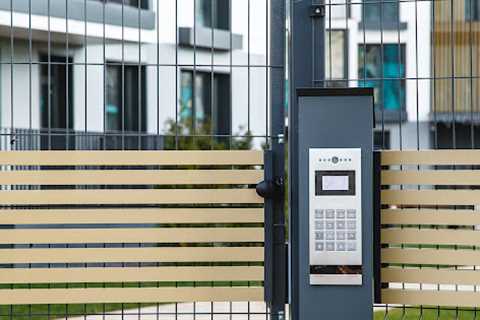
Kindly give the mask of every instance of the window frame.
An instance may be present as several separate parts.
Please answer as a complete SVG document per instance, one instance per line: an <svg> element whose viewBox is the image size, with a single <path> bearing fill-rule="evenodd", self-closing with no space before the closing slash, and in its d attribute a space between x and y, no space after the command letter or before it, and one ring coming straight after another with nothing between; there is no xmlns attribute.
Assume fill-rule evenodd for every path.
<svg viewBox="0 0 480 320"><path fill-rule="evenodd" d="M329 45L328 32L341 32L343 35L343 79L336 79L331 77L329 70L326 67L324 71L325 73L326 85L329 87L348 87L349 80L349 51L348 53L349 47L349 29L334 28L329 30L327 29L325 33L325 41L326 39L325 49L327 53L325 55L325 65L328 66L330 65L330 62L333 61L330 56L330 61L328 61L329 53L330 55L329 49Z"/></svg>
<svg viewBox="0 0 480 320"><path fill-rule="evenodd" d="M231 27L230 16L230 1L222 0L196 0L197 2L195 6L196 10L195 15L195 19L201 27L206 28L212 28L217 30L230 31ZM210 6L213 2L213 7L211 7L208 17L205 18L202 11L204 5ZM224 14L221 14L220 9L220 5L224 10ZM202 20L206 20L210 22L207 23L202 23ZM211 20L213 14L214 21Z"/></svg>
<svg viewBox="0 0 480 320"><path fill-rule="evenodd" d="M476 0L465 0L465 19L467 22L470 21L480 21L480 3Z"/></svg>
<svg viewBox="0 0 480 320"><path fill-rule="evenodd" d="M120 68L119 79L117 79L117 83L120 87L119 93L120 95L119 99L120 103L119 107L121 112L120 119L121 128L118 130L114 129L110 129L107 127L108 123L108 112L105 108L104 116L105 118L105 132L111 133L132 132L147 132L147 105L146 101L147 95L146 77L147 69L145 65L140 65L141 70L140 74L141 80L141 92L138 92L138 82L134 81L134 86L128 86L127 68L131 68L138 76L138 65L134 66L127 65L121 66L121 62L113 61L106 61L105 68ZM127 99L125 92L129 87L137 91L136 96L138 101L139 94L141 97L141 105L136 104L137 119L136 130L129 130L124 118L129 118L125 111L128 107L126 103ZM105 90L104 95L106 99L108 99L108 90L107 79L104 80L106 84L104 90ZM105 100L105 106L107 108L108 100ZM122 75L122 67L126 69ZM140 122L140 127L138 127L138 119ZM104 73L108 76L108 70ZM123 77L124 81L121 81ZM124 101L121 101L123 97Z"/></svg>
<svg viewBox="0 0 480 320"><path fill-rule="evenodd" d="M407 47L406 42L400 43L374 43L368 43L364 45L358 46L358 50L357 54L358 58L358 68L357 72L358 78L358 87L372 87L376 90L379 90L380 94L380 98L375 100L374 111L375 109L375 118L377 122L396 122L400 121L404 122L407 121L407 92L406 69L407 56L406 58ZM378 77L374 76L372 81L367 75L364 79L364 72L361 72L361 68L365 68L363 59L360 52L366 48L368 52L368 47L378 47L379 51L384 50L382 51L384 66L385 64L385 47L390 45L393 46L398 50L398 46L400 46L400 57L399 61L403 66L403 72L398 76L399 80L391 80L385 79L385 69L383 69L383 74ZM384 92L380 91L385 91L385 86L380 84L388 81L399 81L401 90L400 94L403 90L403 97L400 97L400 107L393 109L385 109L384 102L385 104L385 99ZM373 86L368 85L368 82L375 82Z"/></svg>
<svg viewBox="0 0 480 320"><path fill-rule="evenodd" d="M196 120L197 118L195 102L195 97L197 93L195 92L193 83L195 82L194 75L197 76L200 74L210 81L209 87L210 100L206 107L210 109L206 114L209 114L210 130L207 134L218 135L225 135L229 136L233 133L231 124L232 110L232 98L230 95L230 90L222 90L213 84L211 83L212 79L212 72L203 70L194 70L190 68L181 68L179 80L180 81L179 100L180 115L182 112L182 94L183 87L182 83L184 74L190 74L192 89L191 97L192 103L191 119L187 123L186 129L196 131L197 127ZM228 99L228 109L227 113L228 121L216 120L214 119L220 119L215 117L214 111L218 110L219 100L219 94L221 94ZM213 74L213 81L216 82L219 76L226 76L228 79L228 85L231 89L232 81L231 73L214 71ZM218 132L218 128L217 123L221 123L228 124L226 130L221 130L225 132ZM210 96L213 91L214 96ZM183 121L181 117L179 121ZM221 104L225 106L225 103ZM194 133L198 135L198 132Z"/></svg>
<svg viewBox="0 0 480 320"><path fill-rule="evenodd" d="M381 30L379 29L388 30L398 30L396 29L405 30L407 27L407 23L401 22L400 19L400 2L389 2L383 3L383 9L381 3L377 0L362 0L362 3L360 7L360 18L359 27L360 31L364 29L367 30ZM384 15L381 22L379 17L377 21L373 21L366 19L367 14L363 14L369 11L367 8L374 6L378 7L378 11L382 10L382 8L385 13L385 5L397 5L396 16L392 18L386 18ZM366 7L364 10L364 5Z"/></svg>

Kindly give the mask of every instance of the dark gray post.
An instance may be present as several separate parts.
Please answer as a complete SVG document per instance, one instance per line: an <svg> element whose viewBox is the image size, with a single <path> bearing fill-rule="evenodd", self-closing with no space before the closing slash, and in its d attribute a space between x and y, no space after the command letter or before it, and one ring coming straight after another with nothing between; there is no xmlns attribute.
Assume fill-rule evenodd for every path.
<svg viewBox="0 0 480 320"><path fill-rule="evenodd" d="M296 216L297 212L295 208L298 208L298 192L292 192L298 189L298 179L294 178L297 173L298 167L298 163L297 159L291 157L292 152L298 148L298 128L291 125L298 122L297 103L295 88L309 87L320 84L317 80L323 79L324 71L324 32L325 30L323 17L312 17L312 3L322 4L314 0L311 1L291 1L291 45L289 50L290 64L289 76L291 89L289 109L289 136L288 138L289 148L289 216L289 297L291 318L295 320L299 320L299 311L297 302L299 298L299 283L293 279L293 275L298 273L298 263L299 259L297 246L299 241L298 229Z"/></svg>
<svg viewBox="0 0 480 320"><path fill-rule="evenodd" d="M296 136L297 145L290 149L291 168L289 180L291 184L290 194L297 199L296 206L291 206L290 218L291 250L291 304L293 320L326 319L372 319L373 311L373 202L373 90L369 88L350 88L342 89L313 88L297 90L297 100L295 121L290 121L291 137ZM339 162L336 166L342 166L342 161L349 161L334 156L352 148L361 150L360 169L347 172L354 172L350 189L325 189L320 191L334 196L317 193L317 189L322 180L314 180L315 192L312 199L312 169L322 163L328 163L321 166L336 167L329 164ZM357 212L357 217L362 217L357 222L361 230L353 228L356 234L353 239L345 238L339 239L337 234L350 227L339 227L338 221L351 221L349 217L338 219L339 209L350 209L350 198L354 197L360 198L358 207L353 207ZM317 220L315 209L336 209L336 220L324 220L335 222L335 238L312 240L311 233L324 228L323 226L317 227L316 223L324 218ZM318 150L326 150L333 157L321 159L311 156L311 148ZM360 263L344 263L346 255L360 255ZM319 174L330 176L336 173L349 174L342 170L314 171ZM312 245L314 254L321 254L320 262L311 263ZM338 247L339 243L344 246L355 244L357 248L352 250ZM328 246L319 250L314 246L318 243ZM356 282L360 273L361 283ZM328 243L336 246L329 249ZM331 199L336 196L333 206ZM358 277L353 282L350 277ZM340 195L343 191L347 195ZM339 254L332 259L332 255Z"/></svg>
<svg viewBox="0 0 480 320"><path fill-rule="evenodd" d="M373 180L373 93L371 89L337 89L315 88L324 86L324 8L319 1L292 1L292 38L290 75L292 90L289 117L289 236L290 289L289 294L292 320L373 319ZM338 226L335 219L335 241L319 241L312 237L312 230L316 230L317 217L312 218L313 208L322 207L322 203L331 203L315 191L312 197L312 186L318 189L318 182L309 182L318 173L320 182L325 171L312 171L310 167L320 166L319 161L325 161L312 156L312 152L342 152L346 149L355 149L361 159L354 174L362 173L360 180L353 180L361 184L361 201L357 211L361 212L361 231L357 230L355 241L345 241L337 238ZM355 259L361 259L360 263L343 263L343 249L356 241ZM339 200L334 204L338 215L338 207L349 201ZM334 253L328 252L327 245L334 243ZM337 157L330 157L331 162ZM358 276L361 272L360 283Z"/></svg>
<svg viewBox="0 0 480 320"><path fill-rule="evenodd" d="M285 41L286 35L286 1L278 0L270 1L270 35L271 39L270 48L270 73L271 88L270 92L271 106L271 122L270 132L272 137L271 144L271 154L273 170L273 179L277 184L282 185L285 178L285 139L284 135L285 127L285 71L286 45ZM287 277L286 264L287 256L285 238L285 226L284 193L282 190L271 203L273 216L271 222L272 226L271 241L272 245L269 249L272 258L269 278L272 285L268 293L269 297L268 301L272 320L281 320L285 318L285 309L287 290Z"/></svg>

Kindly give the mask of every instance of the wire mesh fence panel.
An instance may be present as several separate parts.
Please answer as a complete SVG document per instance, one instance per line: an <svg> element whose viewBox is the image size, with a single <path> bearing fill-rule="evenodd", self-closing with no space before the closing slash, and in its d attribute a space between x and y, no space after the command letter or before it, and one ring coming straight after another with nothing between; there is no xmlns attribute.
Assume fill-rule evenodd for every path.
<svg viewBox="0 0 480 320"><path fill-rule="evenodd" d="M0 150L5 152L28 151L157 151L189 150L254 150L281 149L285 103L285 66L286 2L273 0L0 0ZM220 302L143 303L9 304L0 306L0 320L68 318L81 319L270 319L269 311L263 301L252 302L233 299L238 301ZM183 183L166 186L150 180L141 171L164 171L164 165L152 164L115 166L99 163L93 164L74 165L1 164L2 173L9 175L19 170L27 183L2 182L1 192L81 192L92 193L113 190L119 194L124 190L153 192L177 188L189 195L195 184L189 176ZM1 289L28 289L161 288L166 283L180 292L186 283L171 279L163 283L145 278L145 283L119 281L112 286L89 278L90 268L145 268L160 267L162 262L123 261L95 263L91 261L37 261L2 262L1 267L9 273L20 267L35 273L54 272L68 268L83 270L79 278L47 284L36 281L21 284L2 281ZM181 171L201 171L210 184L202 184L205 189L239 188L238 194L251 191L264 160L259 164L223 164L216 169L210 165L182 164L172 168L172 179ZM4 204L2 208L7 216L22 217L11 213L12 209L27 209L43 216L34 223L2 222L0 228L10 232L34 232L50 210L81 210L108 210L109 204L88 204L82 201L66 208L52 204ZM28 250L61 249L90 250L116 248L156 249L144 243L46 243L0 243L0 257L12 249L26 255ZM264 284L256 274L253 281L220 281L222 287L234 288L245 285L248 291ZM245 221L234 221L194 221L197 227L204 228L213 223L215 227L241 227ZM263 262L255 260L249 261L230 261L221 267L261 269ZM197 281L190 279L187 284L195 289L217 287L216 281ZM137 186L111 181L112 174L139 179ZM74 217L70 215L64 223L47 224L46 229L62 232ZM119 226L105 221L93 227L112 232ZM207 249L229 249L230 245L220 241L212 241ZM138 216L138 208L134 210L128 204L116 207ZM254 242L243 244L246 250L260 250L259 243ZM219 187L209 174L217 170L222 180ZM238 174L236 179L226 171L247 170L247 175ZM263 228L263 219L248 222L252 227ZM173 203L146 205L169 210ZM166 267L187 268L180 260ZM74 227L77 233L88 227L82 222ZM240 209L238 205L227 204L233 211ZM88 172L95 175L94 181L88 181ZM102 172L111 171L101 183ZM196 203L201 208L209 208L209 204ZM184 220L179 226L191 228ZM256 203L248 210L260 209ZM134 229L136 222L125 223ZM28 175L36 182L31 184Z"/></svg>

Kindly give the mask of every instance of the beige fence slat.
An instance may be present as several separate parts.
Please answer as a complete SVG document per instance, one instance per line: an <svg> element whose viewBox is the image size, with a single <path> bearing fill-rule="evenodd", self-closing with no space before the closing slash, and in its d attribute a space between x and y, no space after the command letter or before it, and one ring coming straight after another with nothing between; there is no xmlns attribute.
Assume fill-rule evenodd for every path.
<svg viewBox="0 0 480 320"><path fill-rule="evenodd" d="M480 306L480 292L450 291L419 290L384 289L383 289L381 294L382 298L382 303L389 304L419 305L442 306L453 306L476 307Z"/></svg>
<svg viewBox="0 0 480 320"><path fill-rule="evenodd" d="M387 205L473 205L477 204L480 198L480 190L402 190L382 190L381 195L381 203Z"/></svg>
<svg viewBox="0 0 480 320"><path fill-rule="evenodd" d="M473 165L480 164L480 150L426 150L424 151L383 151L381 157L381 164L385 166L388 165Z"/></svg>
<svg viewBox="0 0 480 320"><path fill-rule="evenodd" d="M387 171L383 170L381 174L381 179L382 185L480 185L480 170L427 170L423 171L407 170L391 170Z"/></svg>
<svg viewBox="0 0 480 320"><path fill-rule="evenodd" d="M456 266L454 265L465 266L480 265L480 251L466 250L461 249L457 250L441 249L419 249L407 248L403 249L399 248L386 248L381 250L381 259L382 263L408 264L445 265L449 265Z"/></svg>
<svg viewBox="0 0 480 320"><path fill-rule="evenodd" d="M30 283L34 284L49 283L98 283L133 282L157 282L173 281L177 282L186 281L263 281L264 275L263 267L257 266L246 266L204 267L196 266L194 267L153 267L131 268L55 268L25 269L21 268L15 269L5 269L0 272L0 283L7 284L15 284Z"/></svg>
<svg viewBox="0 0 480 320"><path fill-rule="evenodd" d="M58 166L79 165L83 166L94 165L112 165L119 166L126 165L130 166L135 165L263 165L263 151L240 150L230 151L218 151L213 151L0 151L0 165L54 165Z"/></svg>
<svg viewBox="0 0 480 320"><path fill-rule="evenodd" d="M466 270L444 269L432 269L434 268L422 269L396 268L383 268L381 271L381 276L382 282L413 283L440 284L474 285L480 284L480 272L476 270Z"/></svg>
<svg viewBox="0 0 480 320"><path fill-rule="evenodd" d="M263 208L177 208L133 209L120 208L118 209L48 209L26 210L0 210L0 224L9 225L42 224L135 224L143 223L148 224L163 223L161 224L202 223L264 223L264 212Z"/></svg>
<svg viewBox="0 0 480 320"><path fill-rule="evenodd" d="M0 244L64 244L83 243L87 244L96 243L196 243L221 242L264 242L264 228L117 228L113 229L105 228L99 228L97 229L16 229L2 230L0 233Z"/></svg>
<svg viewBox="0 0 480 320"><path fill-rule="evenodd" d="M410 229L406 228L404 229L383 229L381 232L381 242L385 244L416 244L449 245L463 245L480 246L480 232L473 230L452 230L420 229Z"/></svg>
<svg viewBox="0 0 480 320"><path fill-rule="evenodd" d="M226 203L239 204L262 204L264 199L257 195L255 189L142 189L120 190L45 190L23 191L0 191L0 204L7 205L39 205L72 204L84 205L91 204L115 204L119 205L124 204L222 204Z"/></svg>
<svg viewBox="0 0 480 320"><path fill-rule="evenodd" d="M102 303L134 303L179 302L208 301L263 301L264 297L264 290L260 287L250 287L246 288L238 287L182 287L178 288L93 288L79 289L75 288L67 289L16 289L10 290L6 289L0 290L0 303L6 305L39 304L79 304Z"/></svg>
<svg viewBox="0 0 480 320"><path fill-rule="evenodd" d="M28 171L24 171L0 171L0 184L3 185L152 185L187 185L191 184L202 185L231 184L241 185L242 184L255 184L263 180L263 170L58 170Z"/></svg>
<svg viewBox="0 0 480 320"><path fill-rule="evenodd" d="M472 210L459 210L437 209L439 210L431 209L384 209L381 213L381 223L386 224L422 225L480 225L480 213Z"/></svg>
<svg viewBox="0 0 480 320"><path fill-rule="evenodd" d="M48 263L103 263L126 262L262 262L264 259L264 247L162 247L160 248L52 248L44 249L40 248L30 249L1 249L0 254L0 263L5 264Z"/></svg>

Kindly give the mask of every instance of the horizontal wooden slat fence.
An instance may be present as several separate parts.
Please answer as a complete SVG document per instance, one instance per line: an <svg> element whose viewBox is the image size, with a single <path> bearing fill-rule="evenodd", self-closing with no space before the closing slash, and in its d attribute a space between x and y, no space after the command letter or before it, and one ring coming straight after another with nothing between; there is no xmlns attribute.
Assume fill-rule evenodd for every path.
<svg viewBox="0 0 480 320"><path fill-rule="evenodd" d="M255 185L264 178L263 151L12 151L0 153L0 280L0 304L9 305L32 304L141 303L212 301L263 301L264 259L264 219L263 200L255 193Z"/></svg>
<svg viewBox="0 0 480 320"><path fill-rule="evenodd" d="M476 267L480 265L480 150L431 150L429 151L383 151L381 157L382 167L381 178L382 189L381 194L381 280L383 287L381 293L382 303L409 305L455 306L480 307L480 270Z"/></svg>

